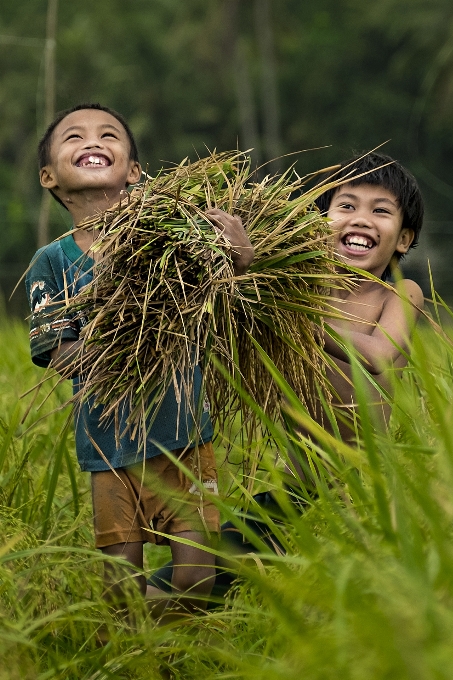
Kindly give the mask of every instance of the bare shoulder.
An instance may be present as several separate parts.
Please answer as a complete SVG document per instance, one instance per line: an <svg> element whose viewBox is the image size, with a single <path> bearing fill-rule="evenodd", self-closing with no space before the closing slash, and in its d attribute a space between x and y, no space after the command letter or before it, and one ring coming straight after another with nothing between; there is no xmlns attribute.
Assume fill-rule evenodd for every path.
<svg viewBox="0 0 453 680"><path fill-rule="evenodd" d="M412 304L417 308L422 309L424 305L424 296L422 291L419 285L415 281L408 279L403 279L399 281L394 285L395 291L403 297L409 299Z"/></svg>

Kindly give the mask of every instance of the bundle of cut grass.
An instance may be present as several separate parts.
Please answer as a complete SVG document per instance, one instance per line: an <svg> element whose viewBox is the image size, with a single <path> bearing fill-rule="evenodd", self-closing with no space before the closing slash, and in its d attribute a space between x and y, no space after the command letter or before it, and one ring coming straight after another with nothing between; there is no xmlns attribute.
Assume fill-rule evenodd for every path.
<svg viewBox="0 0 453 680"><path fill-rule="evenodd" d="M307 400L314 380L324 382L323 357L314 323L327 308L327 289L345 279L335 271L328 225L313 204L320 187L301 194L303 182L292 170L278 178L254 182L248 155L231 152L211 155L194 163L185 162L146 181L130 195L127 205L119 205L99 219L86 222L81 228L100 230L93 248L97 254L92 285L70 302L82 314L88 314L89 322L84 334L84 350L81 361L85 380L79 399L94 395L96 404L104 404L104 418L111 416L125 400L130 407L129 425L136 430L143 422L143 415L157 407L171 381L178 397L183 389L190 395L194 365L201 364L213 418L223 427L240 411L244 423L252 423L251 409L231 385L230 375L272 419L279 413L279 392L259 359L253 337L277 365L297 393ZM255 258L247 274L235 278L231 258L231 246L213 225L205 210L215 207L240 217L255 250Z"/></svg>

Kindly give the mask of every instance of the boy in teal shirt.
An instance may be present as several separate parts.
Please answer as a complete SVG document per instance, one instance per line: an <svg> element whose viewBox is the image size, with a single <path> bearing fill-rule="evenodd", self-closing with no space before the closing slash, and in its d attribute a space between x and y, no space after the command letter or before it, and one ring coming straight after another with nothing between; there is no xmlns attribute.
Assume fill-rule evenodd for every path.
<svg viewBox="0 0 453 680"><path fill-rule="evenodd" d="M191 593L183 599L186 610L204 606L197 596L206 597L211 590L214 574L214 557L201 548L209 544L209 534L219 531L218 511L212 503L193 492L191 483L161 451L162 446L174 452L187 467L193 466L193 421L189 404L177 405L174 390L170 387L148 433L145 454L127 434L123 435L117 447L114 422L101 427L98 420L103 407L94 409L89 402L82 406L76 417L76 449L81 469L91 471L96 546L107 555L123 557L137 569L143 568L143 542L163 542L149 528L192 541L201 547L190 546L170 540L174 564L172 586L175 594ZM119 202L127 187L140 179L141 171L135 141L126 121L116 112L96 104L85 104L61 113L49 127L40 143L39 152L41 184L70 212L76 226L89 217L103 212ZM81 230L39 250L34 257L26 279L27 292L32 312L30 336L32 359L36 364L45 367L49 365L62 372L76 359L82 348L81 331L85 320L60 313L66 301L92 280L94 231ZM210 213L213 222L232 244L232 259L236 274L244 273L253 258L253 249L239 219L214 208ZM217 477L212 445L212 427L207 408L196 427L200 433L199 450L199 472L206 489L216 489ZM130 465L144 460L146 476L156 480L152 486L145 486ZM141 591L151 598L162 593L156 587L146 586L145 577L134 573ZM159 486L173 489L182 502L168 502L160 491ZM202 376L197 368L194 384L193 403L198 403ZM75 392L79 387L79 377L73 378ZM124 409L120 419L126 421L127 413Z"/></svg>

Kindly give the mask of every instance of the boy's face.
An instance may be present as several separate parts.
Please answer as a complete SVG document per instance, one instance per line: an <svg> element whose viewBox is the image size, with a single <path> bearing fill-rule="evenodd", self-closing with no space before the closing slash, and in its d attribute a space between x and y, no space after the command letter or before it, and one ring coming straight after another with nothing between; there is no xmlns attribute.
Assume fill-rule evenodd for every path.
<svg viewBox="0 0 453 680"><path fill-rule="evenodd" d="M406 228L402 229L403 215L396 196L388 190L380 186L365 184L357 185L345 184L338 188L333 197L327 215L332 221L330 225L335 233L335 246L338 257L347 264L361 268L380 278L395 253L403 254L407 252L414 238L414 231Z"/></svg>
<svg viewBox="0 0 453 680"><path fill-rule="evenodd" d="M50 153L50 164L41 169L40 178L42 186L53 191L63 202L72 194L89 190L100 190L115 201L128 184L133 184L139 180L141 172L140 164L130 159L130 144L128 136L121 123L109 113L94 109L83 109L68 114L56 127L52 134Z"/></svg>

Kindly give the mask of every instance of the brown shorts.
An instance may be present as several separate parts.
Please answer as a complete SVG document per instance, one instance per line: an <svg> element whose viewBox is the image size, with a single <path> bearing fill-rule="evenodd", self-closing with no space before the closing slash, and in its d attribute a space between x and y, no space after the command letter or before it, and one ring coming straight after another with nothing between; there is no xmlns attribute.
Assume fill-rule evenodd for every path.
<svg viewBox="0 0 453 680"><path fill-rule="evenodd" d="M208 496L202 492L164 453L131 467L116 469L117 476L110 470L91 473L95 538L96 547L101 548L119 543L134 542L168 543L168 539L152 532L154 530L173 535L185 531L198 531L207 533L220 531L219 511ZM210 442L185 452L174 451L181 462L199 478L208 492L217 493L217 472L212 443Z"/></svg>

